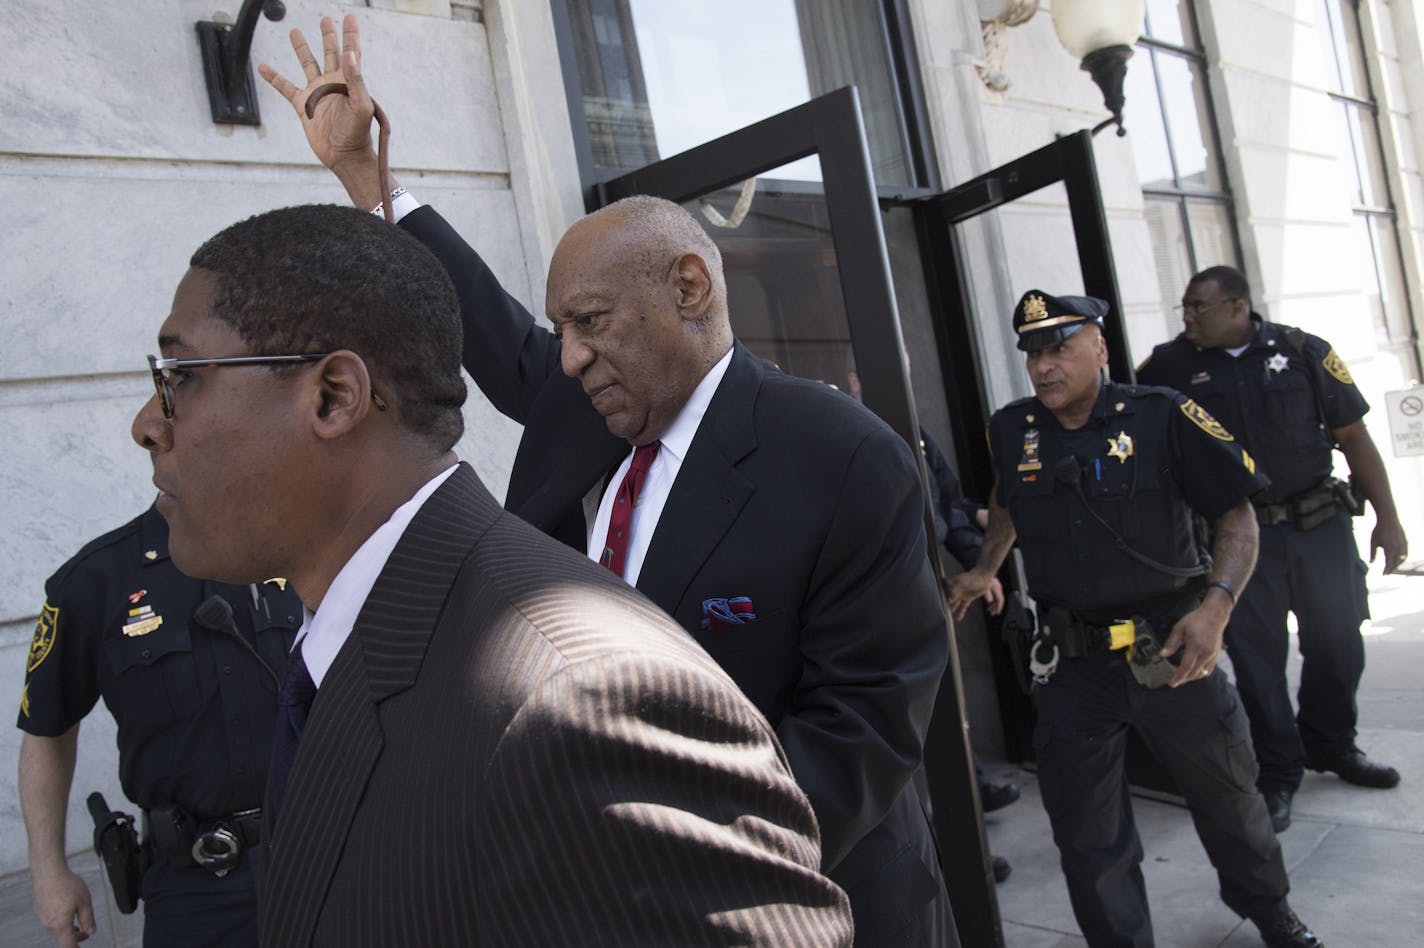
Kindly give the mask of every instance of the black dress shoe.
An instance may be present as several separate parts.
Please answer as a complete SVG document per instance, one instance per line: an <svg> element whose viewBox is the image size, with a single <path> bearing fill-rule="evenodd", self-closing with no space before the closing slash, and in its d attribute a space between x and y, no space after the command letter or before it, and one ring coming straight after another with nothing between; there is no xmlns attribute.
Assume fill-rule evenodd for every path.
<svg viewBox="0 0 1424 948"><path fill-rule="evenodd" d="M1346 753L1335 757L1307 757L1306 766L1312 770L1322 772L1333 772L1348 783L1366 787L1385 789L1394 788L1400 781L1400 773L1394 768L1371 760L1359 749L1353 749Z"/></svg>
<svg viewBox="0 0 1424 948"><path fill-rule="evenodd" d="M991 870L996 884L1002 883L1010 876L1012 869L1010 864L1006 858L997 855L991 857Z"/></svg>
<svg viewBox="0 0 1424 948"><path fill-rule="evenodd" d="M1262 793L1274 832L1278 834L1282 832L1290 826L1293 791L1286 789L1266 789Z"/></svg>
<svg viewBox="0 0 1424 948"><path fill-rule="evenodd" d="M1271 948L1323 948L1324 942L1307 929L1291 909L1285 909L1284 911L1262 919L1251 919L1257 926L1265 944Z"/></svg>
<svg viewBox="0 0 1424 948"><path fill-rule="evenodd" d="M986 813L1006 807L1019 799L1021 794L1020 789L1017 785L1012 783L1000 784L986 782L979 785L979 789L982 811Z"/></svg>

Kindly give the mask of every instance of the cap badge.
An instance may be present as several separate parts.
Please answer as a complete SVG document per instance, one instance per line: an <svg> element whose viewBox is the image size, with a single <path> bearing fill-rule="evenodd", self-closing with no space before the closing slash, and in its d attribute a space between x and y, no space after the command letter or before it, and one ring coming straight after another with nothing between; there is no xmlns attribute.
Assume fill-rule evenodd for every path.
<svg viewBox="0 0 1424 948"><path fill-rule="evenodd" d="M1036 322L1046 319L1049 315L1045 301L1040 295L1029 295L1024 302L1024 313L1026 322Z"/></svg>
<svg viewBox="0 0 1424 948"><path fill-rule="evenodd" d="M1109 449L1108 455L1117 459L1124 464L1128 458L1134 454L1134 446L1132 437L1124 431L1120 431L1116 437L1108 440Z"/></svg>

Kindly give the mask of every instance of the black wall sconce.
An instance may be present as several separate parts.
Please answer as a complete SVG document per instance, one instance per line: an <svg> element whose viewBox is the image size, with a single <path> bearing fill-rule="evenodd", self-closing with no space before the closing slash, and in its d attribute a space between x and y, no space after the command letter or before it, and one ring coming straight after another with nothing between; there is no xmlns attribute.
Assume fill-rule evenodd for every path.
<svg viewBox="0 0 1424 948"><path fill-rule="evenodd" d="M213 21L198 21L196 25L212 118L217 124L261 125L255 82L250 62L250 48L259 15L265 14L270 21L280 21L285 15L285 7L281 0L244 0L235 22L230 24Z"/></svg>

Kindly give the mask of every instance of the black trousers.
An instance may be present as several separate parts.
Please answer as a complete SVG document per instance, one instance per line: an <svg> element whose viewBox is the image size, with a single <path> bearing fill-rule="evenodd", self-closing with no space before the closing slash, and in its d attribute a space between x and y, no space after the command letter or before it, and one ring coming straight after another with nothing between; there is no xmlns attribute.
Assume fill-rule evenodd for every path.
<svg viewBox="0 0 1424 948"><path fill-rule="evenodd" d="M1082 658L1064 660L1048 683L1037 691L1038 724L1034 735L1042 797L1050 819L1077 922L1090 946L1146 948L1154 943L1141 862L1143 851L1135 826L1124 768L1127 729L1134 728L1175 781L1187 801L1195 828L1219 877L1221 899L1239 915L1257 917L1283 908L1290 885L1263 800L1255 788L1256 769L1245 716L1236 692L1222 670L1178 688L1146 689L1134 680L1122 653L1097 650Z"/></svg>
<svg viewBox="0 0 1424 948"><path fill-rule="evenodd" d="M258 941L256 884L253 863L254 850L244 852L235 867L222 879L196 866L174 868L161 859L143 876L144 948L256 948Z"/></svg>
<svg viewBox="0 0 1424 948"><path fill-rule="evenodd" d="M1364 645L1358 628L1368 613L1364 565L1358 554L1350 516L1342 510L1331 520L1305 533L1288 524L1261 528L1258 563L1226 629L1226 643L1238 689L1247 712L1260 771L1259 788L1296 790L1301 784L1307 755L1328 758L1348 752L1355 746L1357 716L1356 693L1365 666ZM1293 710L1286 673L1289 644L1287 612L1296 613L1302 662L1297 711Z"/></svg>

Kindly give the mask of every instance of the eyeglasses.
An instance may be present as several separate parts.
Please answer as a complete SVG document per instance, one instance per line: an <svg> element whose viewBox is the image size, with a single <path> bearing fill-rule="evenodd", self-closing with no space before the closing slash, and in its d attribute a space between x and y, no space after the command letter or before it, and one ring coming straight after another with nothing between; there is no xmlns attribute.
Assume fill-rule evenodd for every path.
<svg viewBox="0 0 1424 948"><path fill-rule="evenodd" d="M1194 302L1186 302L1177 304L1172 307L1173 311L1179 316L1187 312L1198 315L1223 304L1238 301L1240 297L1232 297L1209 303Z"/></svg>
<svg viewBox="0 0 1424 948"><path fill-rule="evenodd" d="M147 356L155 388L160 400L164 419L174 418L174 393L171 381L173 375L190 369L208 367L277 365L313 362L327 357L330 353L310 353L295 355L247 356L222 357L207 359L172 359L158 358L151 354ZM372 400L380 411L387 411L387 405L373 389L371 394Z"/></svg>

